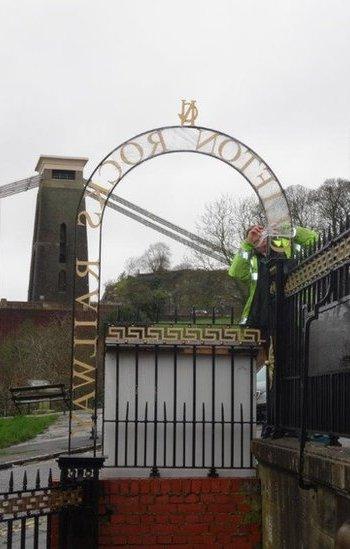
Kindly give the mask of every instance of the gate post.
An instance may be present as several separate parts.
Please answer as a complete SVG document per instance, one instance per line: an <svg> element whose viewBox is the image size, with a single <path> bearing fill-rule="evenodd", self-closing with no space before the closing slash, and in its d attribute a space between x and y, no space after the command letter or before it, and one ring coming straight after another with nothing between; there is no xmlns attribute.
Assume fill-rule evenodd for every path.
<svg viewBox="0 0 350 549"><path fill-rule="evenodd" d="M62 508L59 514L59 549L95 549L98 545L99 496L100 495L99 480L99 472L103 465L105 457L85 457L70 455L59 457L58 464L61 472L60 477L60 485L63 490L78 486L82 487L82 502L80 506L75 508Z"/></svg>
<svg viewBox="0 0 350 549"><path fill-rule="evenodd" d="M281 384L280 382L282 365L284 361L285 351L285 339L284 326L285 322L284 297L284 270L285 260L281 258L277 258L275 265L276 265L276 279L275 277L276 287L275 314L275 338L274 361L274 417L275 423L274 423L276 434L279 430L281 422Z"/></svg>
<svg viewBox="0 0 350 549"><path fill-rule="evenodd" d="M272 259L270 269L270 304L269 329L271 337L270 353L273 364L273 375L272 388L270 384L269 376L267 376L268 397L267 408L267 422L272 430L272 436L278 435L281 418L281 413L280 406L281 402L280 385L281 365L283 361L285 347L283 324L284 326L284 281L285 277L284 272L285 260L279 257Z"/></svg>

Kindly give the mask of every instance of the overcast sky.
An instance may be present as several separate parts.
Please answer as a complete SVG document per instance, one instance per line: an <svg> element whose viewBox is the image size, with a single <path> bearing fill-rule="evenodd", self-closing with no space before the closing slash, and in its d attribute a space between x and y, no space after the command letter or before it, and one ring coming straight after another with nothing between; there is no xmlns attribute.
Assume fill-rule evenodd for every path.
<svg viewBox="0 0 350 549"><path fill-rule="evenodd" d="M40 154L88 156L86 178L105 154L123 141L142 131L165 125L177 124L181 98L196 99L199 107L198 124L220 130L240 139L262 156L275 172L284 187L298 183L315 188L327 177L350 177L350 89L349 66L350 36L349 28L350 4L347 0L216 0L49 0L0 0L0 118L0 185L32 175ZM244 179L222 163L200 155L175 155L155 159L132 171L116 189L117 193L191 230L205 205L223 192L239 196L250 192ZM0 297L16 300L26 300L36 191L1 200L0 239ZM127 257L141 254L150 243L166 239L114 213L105 215L103 280L114 278L121 272ZM188 251L181 246L170 243L176 264Z"/></svg>

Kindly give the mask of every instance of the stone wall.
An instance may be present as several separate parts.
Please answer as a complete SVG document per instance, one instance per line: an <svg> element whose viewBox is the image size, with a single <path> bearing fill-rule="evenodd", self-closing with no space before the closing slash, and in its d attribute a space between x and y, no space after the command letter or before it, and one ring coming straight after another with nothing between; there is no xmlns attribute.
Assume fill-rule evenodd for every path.
<svg viewBox="0 0 350 549"><path fill-rule="evenodd" d="M263 543L264 549L330 549L335 547L336 533L345 520L350 519L350 449L339 447L326 447L319 444L307 443L305 455L305 476L311 487L306 490L299 487L298 480L299 444L296 439L281 439L268 441L253 440L253 452L259 463L258 467L261 483L262 499Z"/></svg>
<svg viewBox="0 0 350 549"><path fill-rule="evenodd" d="M119 478L102 481L104 494L101 512L108 506L112 511L111 521L100 524L100 535L99 548L111 547L156 548L173 546L178 549L187 548L213 548L258 549L261 544L260 486L256 478L195 478L125 479Z"/></svg>
<svg viewBox="0 0 350 549"><path fill-rule="evenodd" d="M73 299L73 281L76 257L80 259L87 258L87 236L85 226L80 226L75 236L76 213L84 185L83 174L81 169L74 169L74 180L68 179L53 179L52 169L45 169L41 172L42 178L37 196L37 201L34 228L28 297L28 301L37 301L41 299L65 304L70 307ZM80 277L75 281L76 287L76 295L83 295L89 292L87 277ZM65 283L60 288L59 277L60 273L64 273ZM66 238L61 242L61 226L65 226ZM85 210L85 200L81 204L81 209ZM64 250L63 257L61 257L61 243ZM63 163L68 161L63 159Z"/></svg>

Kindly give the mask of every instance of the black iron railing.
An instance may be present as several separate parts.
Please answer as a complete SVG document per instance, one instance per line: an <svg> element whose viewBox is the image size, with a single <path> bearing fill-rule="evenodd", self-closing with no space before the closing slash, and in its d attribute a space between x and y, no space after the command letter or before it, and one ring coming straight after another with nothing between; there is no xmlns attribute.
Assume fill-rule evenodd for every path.
<svg viewBox="0 0 350 549"><path fill-rule="evenodd" d="M59 458L58 463L61 470L61 477L59 481L53 481L51 469L44 481L38 468L34 478L25 471L22 476L18 478L18 470L10 472L7 490L0 493L0 545L9 549L33 549L45 548L74 549L93 549L98 546L99 494L99 485L98 480L99 472L105 458L95 458L75 456L66 456Z"/></svg>
<svg viewBox="0 0 350 549"><path fill-rule="evenodd" d="M194 306L190 307L185 307L169 306L166 310L159 306L155 306L151 315L147 316L141 309L135 308L130 308L118 305L113 319L113 323L148 323L154 322L155 323L189 323L194 324L198 323L219 324L239 324L241 306L221 305L213 307Z"/></svg>
<svg viewBox="0 0 350 549"><path fill-rule="evenodd" d="M28 483L28 476L25 470L19 486L15 486L14 472L10 472L8 490L0 494L0 537L3 546L10 548L25 547L31 544L35 548L42 546L51 547L53 517L59 512L58 497L58 492L53 483L51 469L46 480L43 485L38 469L34 483ZM78 503L82 495L75 490L70 496Z"/></svg>
<svg viewBox="0 0 350 549"><path fill-rule="evenodd" d="M322 233L314 245L301 251L292 269L289 262L276 261L271 272L275 290L272 297L273 327L275 342L275 385L270 395L270 422L283 429L330 435L330 442L337 436L350 436L350 406L348 397L350 385L350 222L349 216L335 232L329 231ZM274 306L278 300L279 307Z"/></svg>
<svg viewBox="0 0 350 549"><path fill-rule="evenodd" d="M197 469L208 469L211 475L215 475L217 469L252 468L250 442L254 435L256 422L255 401L255 358L259 348L260 335L258 330L243 330L236 326L213 324L192 324L181 327L175 323L166 325L158 323L152 326L143 325L124 325L111 326L107 335L105 383L106 404L103 421L104 429L104 453L109 456L106 466L132 468L149 468L153 476L159 475L159 468Z"/></svg>

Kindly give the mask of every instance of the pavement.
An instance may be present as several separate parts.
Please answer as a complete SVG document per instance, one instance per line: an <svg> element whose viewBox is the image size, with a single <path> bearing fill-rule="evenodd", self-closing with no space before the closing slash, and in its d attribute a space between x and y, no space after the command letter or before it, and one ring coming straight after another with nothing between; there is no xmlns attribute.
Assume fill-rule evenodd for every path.
<svg viewBox="0 0 350 549"><path fill-rule="evenodd" d="M49 475L52 474L53 480L58 480L60 475L56 457L68 452L69 414L60 413L56 421L45 431L29 441L14 445L0 451L0 493L8 493L10 480L12 476L13 490L21 490L26 479L27 490L34 489L39 475L41 487L48 486ZM92 446L91 434L87 427L82 427L77 435L72 438L72 448L74 453L85 451ZM38 549L46 549L47 516L41 516L39 520L39 532ZM25 547L34 547L34 518L28 518L25 524ZM21 538L22 520L15 520L12 524L12 547L22 547ZM7 546L7 522L0 522L0 549ZM90 418L86 414L77 412L81 420L87 420ZM98 425L101 423L101 413L99 413Z"/></svg>
<svg viewBox="0 0 350 549"><path fill-rule="evenodd" d="M12 446L0 451L0 495L8 492L9 488L10 478L13 483L13 490L22 490L25 478L27 490L35 489L39 474L41 487L48 486L49 476L52 475L53 480L58 480L60 476L57 460L58 456L68 452L69 413L61 413L54 424L31 440ZM84 452L92 448L91 434L88 427L81 427L78 435L72 437L72 447L73 453ZM38 549L46 549L47 517L42 515L39 519L39 532ZM14 520L12 526L13 530L12 539L12 548L22 547L21 538L22 520ZM34 547L34 518L28 518L25 524L26 547ZM0 522L0 549L7 546L7 522ZM101 441L101 425L102 413L98 410L98 445ZM80 415L81 422L89 420L90 416L81 412L75 412L76 415Z"/></svg>
<svg viewBox="0 0 350 549"><path fill-rule="evenodd" d="M69 414L60 413L56 422L43 432L31 440L11 446L0 451L0 469L4 469L19 465L36 461L46 461L68 452ZM94 444L91 438L91 433L87 427L80 427L79 434L72 436L72 450L74 453L87 451ZM76 415L80 415L82 420L88 421L89 417L83 412L76 412ZM98 412L98 432L101 433L101 411ZM97 443L101 442L101 438L99 438Z"/></svg>

